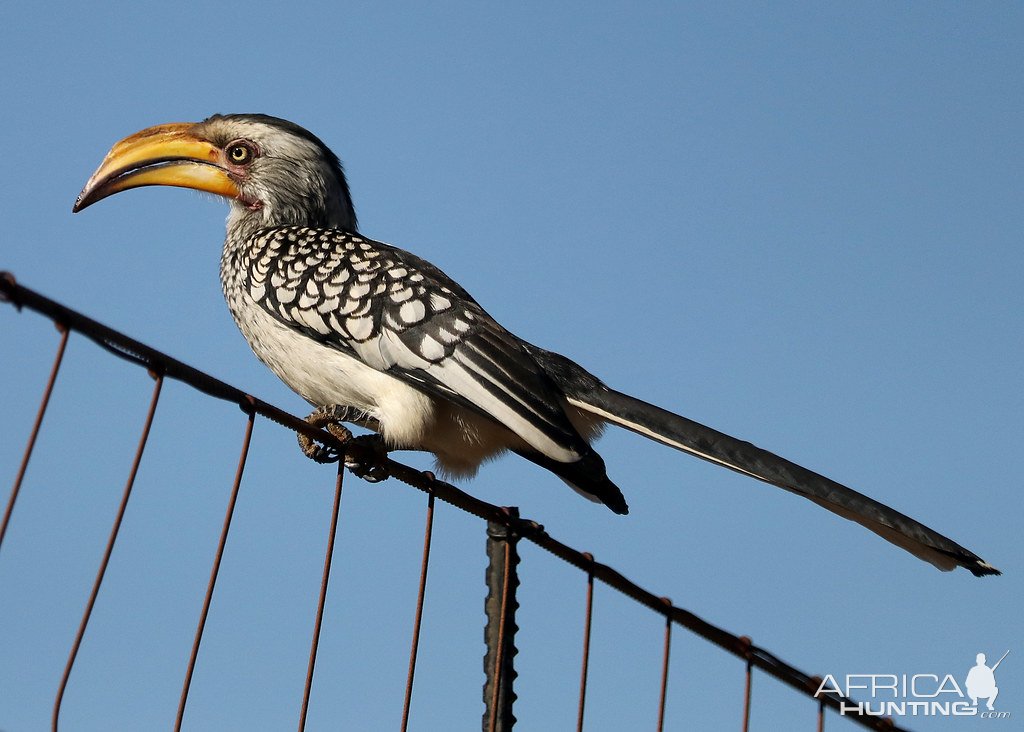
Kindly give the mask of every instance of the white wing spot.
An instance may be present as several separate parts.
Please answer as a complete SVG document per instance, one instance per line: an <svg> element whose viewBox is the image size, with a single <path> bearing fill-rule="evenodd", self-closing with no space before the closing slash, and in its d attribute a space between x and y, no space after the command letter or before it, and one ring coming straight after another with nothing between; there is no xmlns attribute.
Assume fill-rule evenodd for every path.
<svg viewBox="0 0 1024 732"><path fill-rule="evenodd" d="M411 300L402 304L400 308L399 316L405 323L410 324L421 321L425 315L425 308L424 303L420 300Z"/></svg>
<svg viewBox="0 0 1024 732"><path fill-rule="evenodd" d="M439 312L447 309L452 306L451 300L437 294L432 293L430 297L430 303L433 310Z"/></svg>
<svg viewBox="0 0 1024 732"><path fill-rule="evenodd" d="M321 317L313 310L301 310L297 308L293 308L293 318L298 322L304 324L322 334L328 334L330 329Z"/></svg>
<svg viewBox="0 0 1024 732"><path fill-rule="evenodd" d="M351 274L350 270L347 267L340 270L331 278L330 283L338 285L347 282Z"/></svg>
<svg viewBox="0 0 1024 732"><path fill-rule="evenodd" d="M333 296L321 301L316 307L316 309L319 313L324 314L336 309L339 305L340 300L338 296Z"/></svg>
<svg viewBox="0 0 1024 732"><path fill-rule="evenodd" d="M349 289L348 296L351 298L361 298L366 296L370 291L370 286L366 283L361 282L354 285Z"/></svg>
<svg viewBox="0 0 1024 732"><path fill-rule="evenodd" d="M363 317L359 318L350 318L346 320L346 328L353 339L358 340L364 340L368 338L372 332L373 322L372 318L368 317Z"/></svg>
<svg viewBox="0 0 1024 732"><path fill-rule="evenodd" d="M340 308L339 313L343 315L348 315L354 312L358 307L359 307L361 300L348 299L342 307Z"/></svg>
<svg viewBox="0 0 1024 732"><path fill-rule="evenodd" d="M339 297L342 293L342 288L330 283L324 283L321 285L322 297L327 299Z"/></svg>
<svg viewBox="0 0 1024 732"><path fill-rule="evenodd" d="M441 360L445 355L445 350L441 343L428 335L423 338L420 345L420 353L425 360L434 361Z"/></svg>
<svg viewBox="0 0 1024 732"><path fill-rule="evenodd" d="M459 341L461 336L446 329L442 328L438 330L438 335L444 343L449 344L455 343Z"/></svg>

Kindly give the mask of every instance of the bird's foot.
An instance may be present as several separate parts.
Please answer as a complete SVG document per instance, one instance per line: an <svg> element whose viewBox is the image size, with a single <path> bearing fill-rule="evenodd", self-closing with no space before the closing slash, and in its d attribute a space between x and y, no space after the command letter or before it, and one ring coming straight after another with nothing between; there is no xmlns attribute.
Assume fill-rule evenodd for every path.
<svg viewBox="0 0 1024 732"><path fill-rule="evenodd" d="M345 456L345 466L356 476L372 483L380 482L390 476L384 464L388 456L388 451L383 439L379 434L353 436L350 430L340 422L355 420L361 413L349 407L331 405L319 407L304 420L312 426L325 429L342 443L358 445L360 450L368 455L369 459L357 460L347 452ZM304 434L298 432L297 437L300 448L307 457L321 464L337 462L341 456L337 447L321 444Z"/></svg>
<svg viewBox="0 0 1024 732"><path fill-rule="evenodd" d="M304 419L311 426L325 429L339 441L345 443L353 439L352 433L341 422L349 420L353 415L353 410L347 407L333 405L319 407ZM320 444L310 437L300 432L297 437L300 448L305 455L316 462L323 464L337 462L340 457L339 450L333 446Z"/></svg>
<svg viewBox="0 0 1024 732"><path fill-rule="evenodd" d="M370 454L370 460L357 460L346 453L345 465L355 476L372 483L380 482L388 478L390 474L385 464L388 457L388 450L382 436L378 434L367 434L350 438L350 443L358 444L361 449Z"/></svg>

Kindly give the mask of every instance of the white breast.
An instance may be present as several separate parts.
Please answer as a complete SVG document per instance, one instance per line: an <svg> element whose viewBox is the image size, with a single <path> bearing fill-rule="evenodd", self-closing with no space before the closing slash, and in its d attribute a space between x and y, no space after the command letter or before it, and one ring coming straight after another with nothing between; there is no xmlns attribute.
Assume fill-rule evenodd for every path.
<svg viewBox="0 0 1024 732"><path fill-rule="evenodd" d="M375 370L341 351L324 345L276 320L246 295L229 298L229 306L236 322L258 358L291 388L314 406L335 405L354 407L381 422L388 438L399 444L417 444L432 420L434 405L430 397L387 374Z"/></svg>
<svg viewBox="0 0 1024 732"><path fill-rule="evenodd" d="M276 320L244 292L234 291L226 297L233 317L257 357L292 389L314 406L336 405L355 407L380 423L382 434L392 447L427 450L437 455L439 468L447 475L463 477L474 474L481 463L511 447L523 445L523 441L506 428L467 409L432 397L385 373L375 370L353 357L318 342Z"/></svg>

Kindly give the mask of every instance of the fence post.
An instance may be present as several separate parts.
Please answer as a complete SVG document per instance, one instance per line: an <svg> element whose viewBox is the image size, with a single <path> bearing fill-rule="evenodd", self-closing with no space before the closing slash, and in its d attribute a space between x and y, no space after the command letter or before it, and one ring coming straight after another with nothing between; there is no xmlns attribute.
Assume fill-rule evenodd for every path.
<svg viewBox="0 0 1024 732"><path fill-rule="evenodd" d="M518 606L516 599L518 555L516 547L519 537L501 522L489 521L487 529L487 553L489 562L486 573L488 592L485 602L486 623L484 635L487 650L484 658L485 682L483 690L484 709L482 732L510 732L516 720L511 709L516 698L513 687L515 677L514 658L517 652L514 642L516 629L515 612ZM518 508L505 508L511 517L518 518Z"/></svg>

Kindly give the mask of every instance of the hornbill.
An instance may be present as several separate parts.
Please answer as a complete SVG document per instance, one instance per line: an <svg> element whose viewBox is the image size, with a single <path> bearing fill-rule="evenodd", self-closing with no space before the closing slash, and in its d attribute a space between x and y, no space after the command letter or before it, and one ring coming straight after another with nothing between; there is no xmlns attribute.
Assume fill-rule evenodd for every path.
<svg viewBox="0 0 1024 732"><path fill-rule="evenodd" d="M147 185L179 186L219 194L231 203L219 275L232 316L258 358L317 410L310 419L350 421L376 432L383 448L429 450L446 476L471 476L485 460L510 450L553 472L581 494L623 515L629 510L623 495L606 474L604 462L590 444L610 422L677 449L793 492L861 525L944 571L961 565L977 576L1000 573L974 553L918 522L866 496L767 451L612 389L570 359L526 342L496 323L468 292L433 265L409 252L361 236L343 169L336 155L316 136L292 122L260 114L215 115L199 123L166 124L145 129L115 144L73 205L76 212L116 192ZM321 447L306 445L310 457L325 459Z"/></svg>

